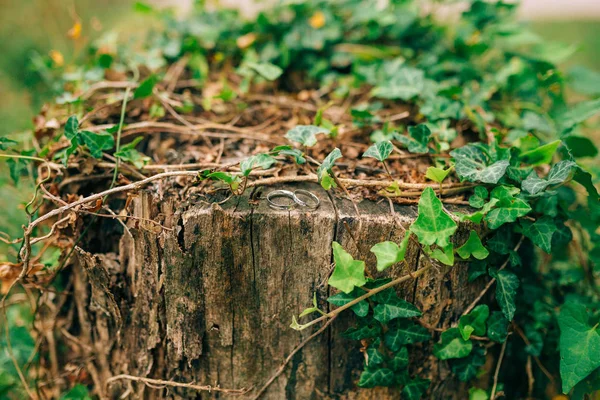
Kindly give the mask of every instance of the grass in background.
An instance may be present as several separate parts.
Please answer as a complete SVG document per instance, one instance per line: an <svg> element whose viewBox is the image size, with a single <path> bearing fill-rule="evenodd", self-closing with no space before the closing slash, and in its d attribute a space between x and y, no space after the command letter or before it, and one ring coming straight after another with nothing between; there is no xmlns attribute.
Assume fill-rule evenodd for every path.
<svg viewBox="0 0 600 400"><path fill-rule="evenodd" d="M5 136L12 132L32 128L32 118L39 110L44 101L48 101L48 94L39 75L35 73L31 67L31 59L37 54L47 55L51 50L57 50L63 55L65 64L74 59L83 48L86 40L99 36L103 32L111 29L118 23L129 18L129 13L132 9L132 1L108 0L79 0L75 1L59 0L0 0L0 39L2 54L0 61L0 117L3 122L0 126L0 136ZM69 37L68 33L78 20L82 26L81 37L76 40Z"/></svg>
<svg viewBox="0 0 600 400"><path fill-rule="evenodd" d="M579 50L565 63L567 68L574 65L582 65L595 70L600 71L600 21L540 21L530 23L533 30L547 40L579 45Z"/></svg>

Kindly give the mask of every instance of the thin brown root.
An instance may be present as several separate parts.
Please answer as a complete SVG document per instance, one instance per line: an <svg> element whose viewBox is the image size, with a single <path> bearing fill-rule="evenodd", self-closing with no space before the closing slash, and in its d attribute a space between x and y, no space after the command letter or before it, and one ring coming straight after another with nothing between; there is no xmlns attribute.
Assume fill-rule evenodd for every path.
<svg viewBox="0 0 600 400"><path fill-rule="evenodd" d="M506 340L503 344L501 350L495 372L493 384L490 397L490 400L495 400L496 396L496 392L498 381L499 374L502 363L504 356L508 340Z"/></svg>
<svg viewBox="0 0 600 400"><path fill-rule="evenodd" d="M217 392L226 393L234 395L242 395L248 392L250 389L226 389L209 385L198 385L191 383L183 383L172 381L134 376L125 374L121 374L112 377L106 380L106 385L107 387L114 382L120 380L126 380L138 382L141 382L149 386L166 386L184 388L198 391Z"/></svg>
<svg viewBox="0 0 600 400"><path fill-rule="evenodd" d="M491 279L484 288L475 299L465 310L462 315L464 316L472 311L474 307L475 307L496 281L496 278ZM524 236L522 236L514 249L515 253L519 249L524 240ZM508 264L510 259L509 256L506 260L498 270L499 271L503 270Z"/></svg>

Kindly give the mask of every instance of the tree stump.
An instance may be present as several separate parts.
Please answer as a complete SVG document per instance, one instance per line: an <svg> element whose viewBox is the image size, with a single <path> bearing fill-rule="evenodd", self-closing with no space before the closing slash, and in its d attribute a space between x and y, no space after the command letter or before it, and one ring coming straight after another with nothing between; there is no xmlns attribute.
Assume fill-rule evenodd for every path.
<svg viewBox="0 0 600 400"><path fill-rule="evenodd" d="M227 394L172 387L154 388L139 382L120 380L107 383L111 376L122 374L237 389L254 388L243 399L256 393L275 372L296 346L320 327L315 326L299 332L290 329L291 318L309 306L314 292L322 309L330 309L326 299L334 290L325 284L333 262L331 243L336 240L357 259L363 259L374 276L400 276L410 272L397 265L378 275L371 246L385 240L400 241L409 225L416 217L416 206L393 205L396 213L392 215L389 202L364 201L359 204L360 218L348 200L337 198L315 184L285 186L311 190L321 198L321 206L315 211L280 211L269 208L264 197L273 187L257 189L251 194L232 198L220 205L203 202L191 196L184 202L174 195L147 190L139 193L130 206L130 213L138 219L128 219L119 242L103 254L92 254L79 250L74 269L74 289L80 340L89 348L87 367L102 398L117 398L129 389L129 398L223 398ZM400 399L399 390L385 388L361 389L356 386L364 361L359 342L344 339L341 335L355 316L345 313L292 357L284 372L269 386L261 399ZM445 328L456 322L461 313L482 288L467 282L467 265L459 264L449 271L432 269L418 279L409 281L397 288L401 297L414 303L423 313L423 320L432 326ZM468 397L465 386L450 376L447 364L430 355L434 340L411 348L411 374L431 379L432 383L424 398L464 399ZM415 270L427 260L420 255L417 247L411 244L407 253L408 268ZM110 241L108 234L95 241ZM171 230L163 229L151 219Z"/></svg>

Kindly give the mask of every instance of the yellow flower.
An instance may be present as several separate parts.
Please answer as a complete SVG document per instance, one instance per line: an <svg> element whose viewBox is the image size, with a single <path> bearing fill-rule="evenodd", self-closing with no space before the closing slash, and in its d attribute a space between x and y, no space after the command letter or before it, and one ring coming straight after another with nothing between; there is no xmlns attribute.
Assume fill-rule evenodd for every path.
<svg viewBox="0 0 600 400"><path fill-rule="evenodd" d="M309 22L310 26L314 28L315 29L319 29L325 26L326 20L325 16L321 11L317 11L310 17Z"/></svg>
<svg viewBox="0 0 600 400"><path fill-rule="evenodd" d="M82 30L82 26L80 22L78 20L73 26L67 33L68 37L69 37L74 40L77 40L81 35Z"/></svg>
<svg viewBox="0 0 600 400"><path fill-rule="evenodd" d="M51 58L55 65L60 67L61 66L64 64L64 57L60 51L56 50L51 50L49 53L50 58Z"/></svg>

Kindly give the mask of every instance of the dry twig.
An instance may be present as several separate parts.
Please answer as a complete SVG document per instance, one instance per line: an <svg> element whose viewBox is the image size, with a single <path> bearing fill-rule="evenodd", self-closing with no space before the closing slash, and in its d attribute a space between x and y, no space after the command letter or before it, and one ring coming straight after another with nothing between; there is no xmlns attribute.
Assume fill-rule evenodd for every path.
<svg viewBox="0 0 600 400"><path fill-rule="evenodd" d="M141 382L149 386L153 385L156 386L165 386L182 388L200 391L215 392L226 393L232 395L242 395L248 392L250 389L225 389L217 386L205 385L199 385L192 383L184 383L166 380L147 378L125 374L121 374L109 378L106 382L107 387L116 381L121 380L128 380L137 382Z"/></svg>

